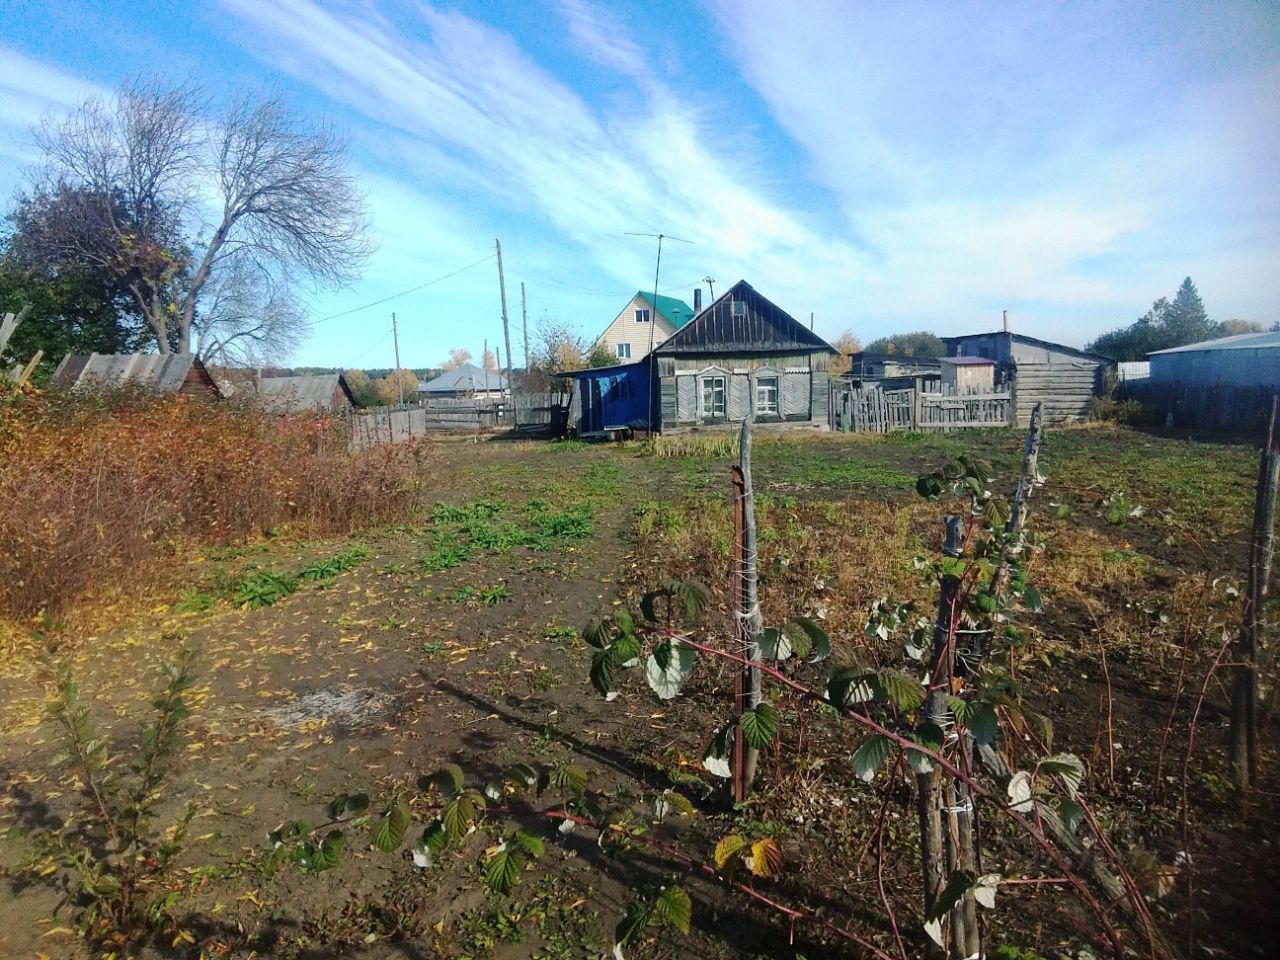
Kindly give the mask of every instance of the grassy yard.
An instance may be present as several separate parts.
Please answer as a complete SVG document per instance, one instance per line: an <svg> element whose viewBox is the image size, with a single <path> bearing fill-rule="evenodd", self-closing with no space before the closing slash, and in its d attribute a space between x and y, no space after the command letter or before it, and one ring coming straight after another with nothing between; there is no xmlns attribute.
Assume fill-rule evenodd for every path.
<svg viewBox="0 0 1280 960"><path fill-rule="evenodd" d="M93 957L53 836L74 844L84 788L57 759L62 739L46 712L60 666L72 670L120 770L129 764L162 664L191 649L195 676L171 778L156 806L162 824L195 807L176 871L148 896L166 895L150 950L170 956L595 958L611 956L615 926L634 896L679 881L694 897L690 935L652 928L628 956L789 958L864 955L820 925L795 926L675 858L605 856L592 834L527 823L546 851L507 895L485 895L478 880L511 826L496 818L422 870L406 851L387 856L371 849L377 820L355 822L338 866L316 874L270 867L267 832L297 817L320 823L333 797L367 791L379 815L398 794L420 816L433 797L417 780L451 762L479 787L516 763L588 774L587 794L633 810L636 826L708 863L719 837L773 838L783 853L780 875L756 881L761 892L856 928L871 944L893 952L887 902L911 938L918 937L919 870L909 778L900 772L864 785L848 769L856 739L824 710L772 691L786 725L761 763L761 793L741 810L724 810L699 759L729 711L730 670L705 663L682 696L662 702L633 680L608 704L590 688L583 625L672 577L696 578L712 590L706 636L732 634L730 446L724 441L590 446L577 443L439 442L419 467L431 504L397 525L373 524L344 539L295 539L287 525L261 539L183 552L159 584L91 592L58 618L6 623L0 675L0 957ZM1056 748L1078 754L1089 768L1083 788L1181 950L1187 936L1228 956L1264 956L1280 942L1269 900L1280 870L1259 837L1276 828L1274 778L1244 823L1237 817L1226 780L1223 673L1207 677L1225 625L1240 612L1226 581L1242 576L1256 459L1248 447L1201 443L1103 427L1048 432L1040 460L1049 482L1034 502L1032 574L1045 606L1019 624L1029 639L1019 675L1027 703L1054 721ZM883 597L929 603L937 587L923 582L912 558L939 551L943 508L914 494L916 476L966 452L989 460L1000 488L1011 489L1022 447L1013 432L944 435L819 436L759 439L755 458L762 608L767 624L804 612L833 636L835 661L883 663L897 655L863 631L872 603ZM1088 943L1069 895L1051 884L1005 887L985 926L989 946L1073 959ZM986 838L992 863L1008 877L1046 874L1034 852L998 826ZM656 822L652 799L671 789L689 800L694 815ZM1197 743L1188 758L1188 725L1203 687ZM1186 901L1186 863L1194 864L1195 904ZM1167 760L1155 775L1165 721Z"/></svg>

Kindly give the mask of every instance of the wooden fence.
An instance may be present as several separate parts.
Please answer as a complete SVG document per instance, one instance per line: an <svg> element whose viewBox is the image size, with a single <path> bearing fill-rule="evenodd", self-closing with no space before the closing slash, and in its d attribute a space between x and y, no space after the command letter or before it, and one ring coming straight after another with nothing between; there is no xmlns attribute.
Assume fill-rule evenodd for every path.
<svg viewBox="0 0 1280 960"><path fill-rule="evenodd" d="M962 394L949 387L918 380L913 387L888 389L869 385L858 387L841 384L833 385L830 408L831 428L848 432L887 432L903 430L942 430L1009 426L1012 418L1013 401L1010 392L993 392L977 394Z"/></svg>
<svg viewBox="0 0 1280 960"><path fill-rule="evenodd" d="M517 395L509 398L433 398L422 403L366 409L349 415L350 443L354 449L380 444L403 442L417 437L441 433L491 433L501 431L515 431L527 436L553 436L563 432L567 411L552 396Z"/></svg>

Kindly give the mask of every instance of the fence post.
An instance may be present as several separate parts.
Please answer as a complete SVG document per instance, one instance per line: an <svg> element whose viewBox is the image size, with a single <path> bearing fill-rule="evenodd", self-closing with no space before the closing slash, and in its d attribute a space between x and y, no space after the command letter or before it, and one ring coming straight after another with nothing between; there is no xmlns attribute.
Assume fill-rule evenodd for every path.
<svg viewBox="0 0 1280 960"><path fill-rule="evenodd" d="M1248 563L1247 588L1242 627L1236 643L1235 660L1237 664L1233 683L1230 727L1231 761L1234 784L1243 807L1259 766L1257 682L1258 653L1263 641L1262 605L1268 592L1270 568L1274 552L1274 528L1277 500L1277 487L1280 482L1280 439L1277 435L1277 415L1280 410L1280 396L1274 396L1268 430L1260 458L1256 492L1254 517Z"/></svg>
<svg viewBox="0 0 1280 960"><path fill-rule="evenodd" d="M921 377L914 378L914 386L912 408L912 431L920 431L923 419L923 381Z"/></svg>
<svg viewBox="0 0 1280 960"><path fill-rule="evenodd" d="M740 463L731 469L735 506L735 574L738 584L738 602L735 617L735 635L740 650L750 663L737 670L735 678L735 717L740 721L743 713L756 707L760 703L761 687L759 636L762 629L757 590L757 543L751 471L751 428L749 419L743 421L740 437ZM758 751L746 743L741 723L735 727L733 792L736 804L744 802L752 789L758 758Z"/></svg>

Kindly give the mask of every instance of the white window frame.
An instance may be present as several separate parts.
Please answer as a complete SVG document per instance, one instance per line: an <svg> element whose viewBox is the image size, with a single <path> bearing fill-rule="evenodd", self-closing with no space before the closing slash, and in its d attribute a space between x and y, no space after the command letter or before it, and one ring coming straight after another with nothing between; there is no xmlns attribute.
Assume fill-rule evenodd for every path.
<svg viewBox="0 0 1280 960"><path fill-rule="evenodd" d="M627 342L616 344L616 354L619 359L631 359L631 344Z"/></svg>
<svg viewBox="0 0 1280 960"><path fill-rule="evenodd" d="M774 374L755 378L754 408L756 416L781 416L781 376ZM772 390L772 403L762 402L762 391Z"/></svg>
<svg viewBox="0 0 1280 960"><path fill-rule="evenodd" d="M705 419L727 419L728 375L716 373L699 377L699 408L700 416ZM718 412L715 396L718 381L719 405ZM711 401L709 409L708 402L708 392L709 388L711 392Z"/></svg>
<svg viewBox="0 0 1280 960"><path fill-rule="evenodd" d="M635 318L635 322L640 323L647 323L651 322L651 312L649 308L636 308L634 312Z"/></svg>

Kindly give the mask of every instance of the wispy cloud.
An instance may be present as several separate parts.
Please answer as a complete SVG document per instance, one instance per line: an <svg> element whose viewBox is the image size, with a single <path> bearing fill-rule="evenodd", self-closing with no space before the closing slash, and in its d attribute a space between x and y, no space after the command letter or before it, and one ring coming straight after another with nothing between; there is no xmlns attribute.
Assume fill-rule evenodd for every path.
<svg viewBox="0 0 1280 960"><path fill-rule="evenodd" d="M65 113L91 96L106 97L109 93L103 88L4 46L0 46L0 161L25 165L39 159L31 138L31 129L47 115L57 116Z"/></svg>

